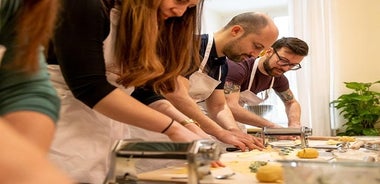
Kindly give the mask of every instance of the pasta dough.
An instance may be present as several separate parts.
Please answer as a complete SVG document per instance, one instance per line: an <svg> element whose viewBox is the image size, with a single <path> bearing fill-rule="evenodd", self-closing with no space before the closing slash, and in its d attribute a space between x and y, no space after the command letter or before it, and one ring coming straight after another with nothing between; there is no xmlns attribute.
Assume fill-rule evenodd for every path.
<svg viewBox="0 0 380 184"><path fill-rule="evenodd" d="M347 142L352 142L356 141L356 138L354 137L346 136L342 136L340 137L339 137L338 141Z"/></svg>
<svg viewBox="0 0 380 184"><path fill-rule="evenodd" d="M277 182L283 180L283 168L281 165L273 164L267 164L269 165L262 166L258 168L256 175L257 180L260 182Z"/></svg>
<svg viewBox="0 0 380 184"><path fill-rule="evenodd" d="M302 149L297 152L297 156L300 158L317 158L319 155L318 151L316 150L318 149L312 148L305 148L303 149Z"/></svg>

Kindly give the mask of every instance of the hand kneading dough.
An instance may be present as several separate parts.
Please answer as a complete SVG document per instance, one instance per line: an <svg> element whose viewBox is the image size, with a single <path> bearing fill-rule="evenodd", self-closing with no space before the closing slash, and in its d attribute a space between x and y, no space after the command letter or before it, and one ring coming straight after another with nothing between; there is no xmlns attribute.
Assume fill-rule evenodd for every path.
<svg viewBox="0 0 380 184"><path fill-rule="evenodd" d="M318 151L316 150L318 149L312 148L303 148L305 149L300 149L302 150L298 151L297 156L301 158L317 158L319 155Z"/></svg>
<svg viewBox="0 0 380 184"><path fill-rule="evenodd" d="M260 182L276 182L280 180L283 180L283 169L281 165L269 164L268 165L262 166L258 168L256 175L257 180Z"/></svg>

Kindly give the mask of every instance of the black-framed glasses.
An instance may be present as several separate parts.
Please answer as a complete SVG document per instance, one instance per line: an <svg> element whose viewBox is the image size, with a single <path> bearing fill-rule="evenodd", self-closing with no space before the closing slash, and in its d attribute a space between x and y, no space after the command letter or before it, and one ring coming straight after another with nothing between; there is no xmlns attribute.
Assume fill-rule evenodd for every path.
<svg viewBox="0 0 380 184"><path fill-rule="evenodd" d="M291 63L290 62L288 59L281 57L275 49L273 49L275 54L276 54L279 60L276 63L280 66L289 66L290 70L297 70L301 68L301 65L299 63L295 64Z"/></svg>

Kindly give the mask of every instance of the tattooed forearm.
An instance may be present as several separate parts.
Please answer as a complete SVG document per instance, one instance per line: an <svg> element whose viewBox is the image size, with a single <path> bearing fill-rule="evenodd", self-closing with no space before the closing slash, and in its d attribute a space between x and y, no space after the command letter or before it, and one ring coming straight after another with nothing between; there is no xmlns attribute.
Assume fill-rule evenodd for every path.
<svg viewBox="0 0 380 184"><path fill-rule="evenodd" d="M281 99L284 103L291 101L294 99L293 93L292 93L289 89L285 91L280 93L277 93Z"/></svg>
<svg viewBox="0 0 380 184"><path fill-rule="evenodd" d="M225 94L229 94L235 92L239 92L240 90L240 85L237 85L232 82L226 81L224 87L224 92Z"/></svg>

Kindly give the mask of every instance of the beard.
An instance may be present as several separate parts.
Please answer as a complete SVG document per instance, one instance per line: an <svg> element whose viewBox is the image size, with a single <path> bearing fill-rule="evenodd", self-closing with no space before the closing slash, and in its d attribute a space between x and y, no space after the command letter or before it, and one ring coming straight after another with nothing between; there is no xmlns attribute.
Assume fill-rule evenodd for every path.
<svg viewBox="0 0 380 184"><path fill-rule="evenodd" d="M263 65L265 72L269 75L273 77L278 77L282 75L284 74L282 73L286 72L281 69L275 67L271 67L270 64L270 60L269 62L270 58L274 55L270 56L270 57L265 59L263 63ZM277 69L280 72L276 72Z"/></svg>
<svg viewBox="0 0 380 184"><path fill-rule="evenodd" d="M229 42L229 43L226 44L222 51L223 54L231 60L237 62L241 62L251 57L253 57L249 54L239 53L238 50L240 50L239 45L239 41L240 39Z"/></svg>

